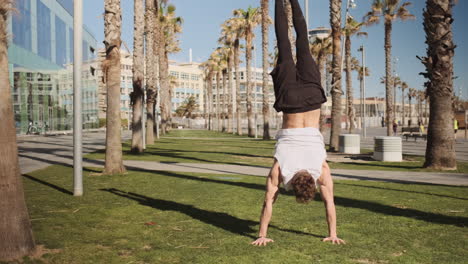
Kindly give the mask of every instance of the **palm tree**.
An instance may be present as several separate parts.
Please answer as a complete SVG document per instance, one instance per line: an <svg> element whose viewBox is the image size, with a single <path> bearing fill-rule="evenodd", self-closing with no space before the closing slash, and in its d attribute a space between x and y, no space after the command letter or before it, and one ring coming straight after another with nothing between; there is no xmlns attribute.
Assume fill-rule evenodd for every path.
<svg viewBox="0 0 468 264"><path fill-rule="evenodd" d="M411 100L417 96L417 90L414 88L409 88L408 91L409 107L409 126L413 125L412 124L412 105Z"/></svg>
<svg viewBox="0 0 468 264"><path fill-rule="evenodd" d="M252 44L254 37L255 39L254 30L258 24L259 25L261 21L261 13L258 8L249 7L247 10L240 9L234 10L233 14L240 19L240 23L244 33L243 36L246 42L246 64L247 72L246 76L247 96L246 100L247 104L248 130L248 136L253 138L254 134L254 119L252 105L251 68L252 48Z"/></svg>
<svg viewBox="0 0 468 264"><path fill-rule="evenodd" d="M453 23L452 10L455 1L451 0L427 0L424 15L424 29L426 33L427 55L422 61L426 68L424 75L428 80L426 83L427 93L430 102L429 123L427 138L426 159L424 163L424 167L438 169L457 169L457 163L455 153L455 138L453 128L453 112L452 108L453 100L453 59L455 52L455 46L453 42L452 21Z"/></svg>
<svg viewBox="0 0 468 264"><path fill-rule="evenodd" d="M325 64L327 60L328 55L332 54L332 44L331 37L324 38L316 38L314 42L310 45L311 51L317 62L319 71L322 77L321 82L323 88L325 84L324 79L326 75L326 68ZM320 130L323 134L325 123L325 106L326 105L322 104L320 114Z"/></svg>
<svg viewBox="0 0 468 264"><path fill-rule="evenodd" d="M402 82L400 85L400 88L402 92L402 126L404 126L406 125L405 121L405 90L408 89L409 86L408 85L406 82Z"/></svg>
<svg viewBox="0 0 468 264"><path fill-rule="evenodd" d="M145 1L145 26L146 48L145 65L146 63L146 110L147 114L146 123L146 144L154 144L154 117L153 115L155 108L157 94L156 83L159 73L155 69L158 60L157 43L157 37L159 30L157 30L158 21L157 16L158 0L153 1Z"/></svg>
<svg viewBox="0 0 468 264"><path fill-rule="evenodd" d="M353 57L351 59L351 69L352 71L356 71L358 75L357 78L360 82L360 86L361 90L360 92L363 97L363 106L361 107L365 108L366 106L366 100L364 96L364 90L363 92L364 85L363 87L364 76L370 76L370 72L368 68L369 67L362 67L362 66L357 58ZM361 109L360 114L361 114L361 118L364 118L364 109ZM352 111L356 110L353 107Z"/></svg>
<svg viewBox="0 0 468 264"><path fill-rule="evenodd" d="M360 31L364 23L359 23L353 18L349 16L346 23L345 27L343 28L343 32L345 36L345 59L346 65L345 63L346 79L346 113L347 111L349 121L348 132L351 133L353 132L355 115L354 107L353 88L351 76L352 67L351 64L351 37L355 35L362 36L367 36L367 33Z"/></svg>
<svg viewBox="0 0 468 264"><path fill-rule="evenodd" d="M104 41L106 53L106 58L104 62L105 81L107 86L106 139L106 150L104 174L121 174L125 172L122 160L121 127L120 101L121 65L120 47L121 45L121 15L120 0L105 0L104 31L105 39Z"/></svg>
<svg viewBox="0 0 468 264"><path fill-rule="evenodd" d="M345 61L346 81L346 85L347 107L346 111L348 116L349 122L348 132L352 133L354 128L355 110L354 112L353 94L351 72L352 72L351 61L352 57L351 52L351 37L354 35L363 36L367 36L367 32L361 32L361 27L365 24L357 22L353 17L347 17L347 22L344 28L343 27L343 32L345 36Z"/></svg>
<svg viewBox="0 0 468 264"><path fill-rule="evenodd" d="M263 119L263 139L268 141L271 137L269 132L270 126L270 116L269 95L269 91L270 91L268 83L270 77L268 75L269 65L268 60L269 56L268 49L269 38L268 40L269 26L272 22L269 14L269 0L261 0L261 12L262 42L262 55L263 73L262 78L263 100L263 105L262 109Z"/></svg>
<svg viewBox="0 0 468 264"><path fill-rule="evenodd" d="M330 151L339 151L339 136L341 132L341 117L342 113L341 98L342 92L341 71L341 14L342 0L330 0L330 22L332 30L333 55L332 64L332 86L331 90L332 98L332 124L330 138Z"/></svg>
<svg viewBox="0 0 468 264"><path fill-rule="evenodd" d="M170 127L172 107L171 98L172 91L169 80L169 63L168 56L170 53L174 53L180 51L179 42L177 38L178 33L182 32L182 28L183 18L175 16L176 7L171 4L167 5L166 2L162 2L159 7L158 17L160 25L159 34L156 35L159 43L159 73L161 89L161 101L161 131L163 134L169 131Z"/></svg>
<svg viewBox="0 0 468 264"><path fill-rule="evenodd" d="M227 66L226 71L222 73L227 75L228 83L227 88L226 86L227 91L224 95L227 99L227 118L228 122L227 127L227 133L232 133L234 125L233 114L233 97L234 99L233 93L234 89L233 88L233 80L234 58L234 40L235 34L233 34L232 27L227 21L222 24L222 29L221 36L218 41L219 44L224 45L226 62ZM226 87L224 83L223 88Z"/></svg>
<svg viewBox="0 0 468 264"><path fill-rule="evenodd" d="M407 8L412 3L408 2L401 3L403 2L400 0L374 0L371 7L372 10L364 16L364 20L367 25L375 24L380 22L381 17L383 17L385 26L385 55L386 59L385 63L386 73L386 114L387 134L388 136L392 135L392 123L394 118L392 82L391 77L392 77L391 62L392 55L391 54L391 43L392 23L399 19L403 21L416 18L410 13Z"/></svg>
<svg viewBox="0 0 468 264"><path fill-rule="evenodd" d="M25 201L22 180L20 174L14 117L12 99L9 80L9 77L7 24L9 13L13 8L13 4L11 0L0 0L0 120L2 120L2 126L0 126L0 140L2 144L0 151L0 211L2 215L0 223L0 232L2 239L0 239L0 261L9 261L21 258L33 252L35 247L29 216Z"/></svg>
<svg viewBox="0 0 468 264"><path fill-rule="evenodd" d="M143 90L144 78L144 69L143 71L144 63L144 17L143 0L134 0L134 41L133 64L133 91L131 95L133 111L132 126L132 144L131 151L134 153L142 153L143 151L142 114L143 110L143 98L144 94Z"/></svg>

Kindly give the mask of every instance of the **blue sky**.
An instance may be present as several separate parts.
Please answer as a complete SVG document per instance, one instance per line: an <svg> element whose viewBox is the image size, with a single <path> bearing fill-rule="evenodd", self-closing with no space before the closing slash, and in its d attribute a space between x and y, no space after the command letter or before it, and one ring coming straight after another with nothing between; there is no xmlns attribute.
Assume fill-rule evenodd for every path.
<svg viewBox="0 0 468 264"><path fill-rule="evenodd" d="M217 41L220 34L220 25L231 16L234 9L259 6L259 0L170 0L177 7L176 14L184 18L183 32L180 37L182 52L171 55L171 59L178 61L189 61L189 48L193 48L193 59L200 62L206 60L212 51L218 46ZM425 4L425 0L413 0L413 5L408 8L416 16L416 20L394 23L392 38L392 52L394 57L398 58L396 65L396 73L413 88L422 89L425 79L418 74L426 69L416 57L426 55L425 35L422 23L422 14ZM360 54L356 49L361 45L365 45L367 52L366 64L370 68L371 76L367 78L367 96L384 96L384 85L380 84L380 77L385 75L384 36L383 23L362 29L370 36L351 39L353 56L360 58ZM468 1L459 1L454 8L454 15L455 21L453 25L454 39L457 46L454 64L456 78L454 85L457 95L461 89L463 98L468 99L468 34L462 29L468 25L468 18L466 14L468 10ZM100 44L103 39L103 1L84 0L84 22L95 35ZM309 0L310 28L321 26L329 27L329 0ZM122 38L131 49L133 40L133 0L121 0L123 17ZM370 9L371 0L356 0L357 8L350 11L351 15L360 21L365 13ZM272 50L275 39L274 30L271 26L270 37L270 45ZM353 80L354 94L358 95L359 84L354 76ZM256 43L259 48L261 43L260 29L257 29ZM270 4L270 14L273 18L274 0ZM260 68L261 58L260 51L257 56L257 64ZM401 98L400 92L397 99ZM300 0L302 6L304 1Z"/></svg>

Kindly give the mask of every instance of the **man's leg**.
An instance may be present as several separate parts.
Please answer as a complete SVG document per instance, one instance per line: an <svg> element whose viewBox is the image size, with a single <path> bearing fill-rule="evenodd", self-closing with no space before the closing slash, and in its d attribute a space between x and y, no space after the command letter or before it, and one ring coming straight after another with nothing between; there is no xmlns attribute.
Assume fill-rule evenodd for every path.
<svg viewBox="0 0 468 264"><path fill-rule="evenodd" d="M297 37L296 44L297 58L297 62L296 67L300 75L304 78L310 81L315 81L320 84L321 83L320 74L318 70L318 67L311 55L309 44L307 24L304 17L300 6L297 0L290 0L292 9L293 17L293 22L295 29Z"/></svg>
<svg viewBox="0 0 468 264"><path fill-rule="evenodd" d="M284 0L275 0L275 29L277 40L277 45L279 54L278 57L278 64L287 61L293 61L293 57L291 51L291 44L289 40L288 31L288 23L284 7Z"/></svg>

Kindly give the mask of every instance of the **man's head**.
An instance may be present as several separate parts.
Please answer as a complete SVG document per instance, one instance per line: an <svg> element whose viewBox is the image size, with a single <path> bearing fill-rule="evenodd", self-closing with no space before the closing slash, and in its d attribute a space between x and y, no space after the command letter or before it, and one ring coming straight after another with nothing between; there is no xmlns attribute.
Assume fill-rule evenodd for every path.
<svg viewBox="0 0 468 264"><path fill-rule="evenodd" d="M314 199L316 188L316 184L314 179L311 175L310 173L305 170L301 170L295 174L291 180L291 184L294 191L296 197L296 201L300 203L307 203Z"/></svg>

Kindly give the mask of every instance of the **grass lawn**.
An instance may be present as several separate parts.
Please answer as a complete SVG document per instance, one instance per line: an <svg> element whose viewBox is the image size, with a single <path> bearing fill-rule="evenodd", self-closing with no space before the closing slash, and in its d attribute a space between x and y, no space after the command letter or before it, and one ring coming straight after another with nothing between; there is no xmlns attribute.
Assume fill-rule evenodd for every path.
<svg viewBox="0 0 468 264"><path fill-rule="evenodd" d="M164 172L132 171L125 175L113 176L90 176L88 171L84 174L85 195L80 198L71 196L72 184L72 168L53 166L46 169L23 176L27 201L36 241L50 249L58 249L58 253L45 255L43 260L31 261L27 263L250 263L466 263L468 248L468 187L456 187L416 184L405 184L358 181L335 181L335 199L338 217L338 234L349 243L338 246L321 242L321 238L327 235L324 208L319 198L307 205L297 204L291 194L283 193L275 205L269 234L276 242L266 247L259 248L249 245L258 231L258 218L263 200L265 179L261 177Z"/></svg>
<svg viewBox="0 0 468 264"><path fill-rule="evenodd" d="M262 141L213 131L197 130L174 130L166 137L162 138L153 145L148 145L144 154L140 155L135 155L130 152L130 142L123 143L124 159L169 162L210 163L221 163L239 165L249 165L269 167L274 162L272 157L276 140ZM372 161L368 163L349 162L335 163L331 162L329 166L333 169L383 170L404 171L423 171L432 172L433 170L423 168L424 157L412 156L405 156L406 162L386 162ZM468 173L468 162L458 162L458 169L451 172L460 173ZM104 150L93 154L86 155L86 158L95 159L104 159ZM372 150L363 150L363 153L370 152Z"/></svg>

